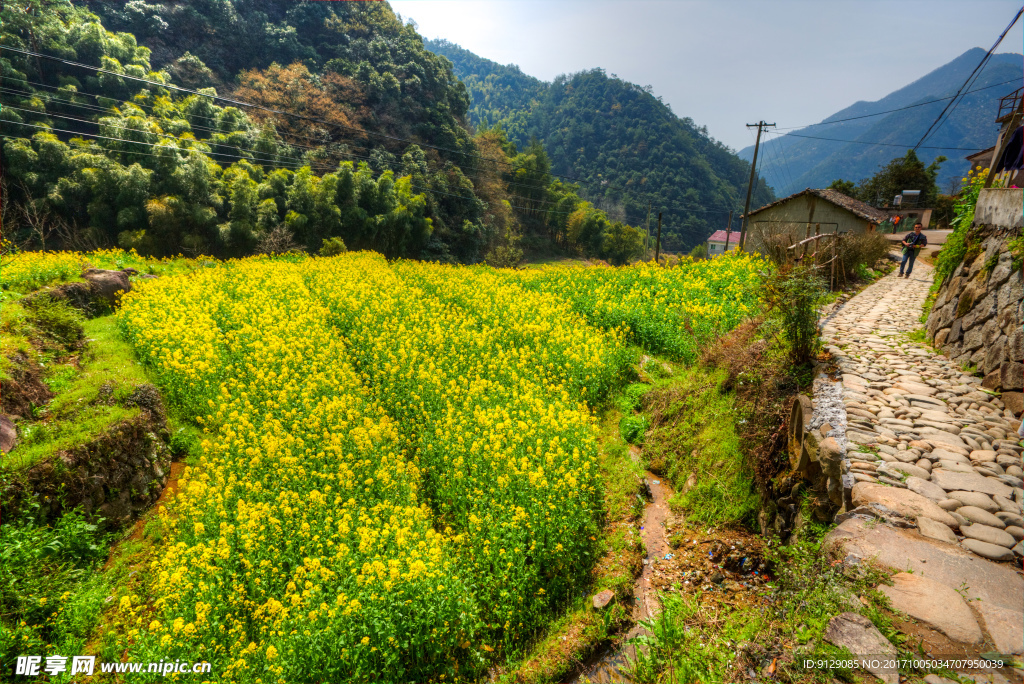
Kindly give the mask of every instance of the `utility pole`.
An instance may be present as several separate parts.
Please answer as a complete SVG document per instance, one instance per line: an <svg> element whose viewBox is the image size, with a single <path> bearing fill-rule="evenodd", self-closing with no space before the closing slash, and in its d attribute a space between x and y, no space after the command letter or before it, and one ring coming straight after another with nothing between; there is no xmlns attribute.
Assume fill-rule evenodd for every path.
<svg viewBox="0 0 1024 684"><path fill-rule="evenodd" d="M725 254L730 250L730 243L731 227L733 215L733 210L730 210L728 222L726 231L726 235Z"/></svg>
<svg viewBox="0 0 1024 684"><path fill-rule="evenodd" d="M649 200L648 212L647 213L646 232L645 243L644 258L645 262L649 256L650 228L650 220L652 204Z"/></svg>
<svg viewBox="0 0 1024 684"><path fill-rule="evenodd" d="M745 208L743 218L741 225L741 232L739 244L739 251L744 251L745 247L745 243L751 199L755 178L760 139L762 132L769 127L775 127L774 123L769 124L762 120L755 124L747 124L748 129L756 126L758 129L748 186L745 204Z"/></svg>
<svg viewBox="0 0 1024 684"><path fill-rule="evenodd" d="M657 238L656 247L655 262L656 264L660 263L660 244L661 232L662 216L662 212L659 212L658 216L657 231Z"/></svg>

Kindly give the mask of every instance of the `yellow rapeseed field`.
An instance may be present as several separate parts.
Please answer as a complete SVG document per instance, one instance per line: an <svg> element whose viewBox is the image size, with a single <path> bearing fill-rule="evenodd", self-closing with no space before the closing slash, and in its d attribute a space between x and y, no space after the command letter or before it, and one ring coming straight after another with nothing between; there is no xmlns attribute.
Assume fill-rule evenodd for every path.
<svg viewBox="0 0 1024 684"><path fill-rule="evenodd" d="M138 281L117 312L119 329L156 378L167 400L206 429L200 457L183 471L176 496L159 513L165 533L153 553L138 594L121 588L110 624L134 661L209 660L215 682L447 682L477 679L500 658L521 648L563 605L583 594L601 543L602 492L598 473L593 410L628 379L641 348L692 361L701 345L756 311L758 258L733 254L707 263L684 259L671 269L644 264L620 268L550 267L527 271L388 261L373 253L351 253L332 258L258 257L236 261L143 259L133 252L110 250L86 254L44 253L4 257L3 287L20 291L78 277L86 266L157 271L163 277Z"/></svg>
<svg viewBox="0 0 1024 684"><path fill-rule="evenodd" d="M150 570L152 601L125 594L118 601L137 658L209 659L220 681L452 681L477 676L496 653L520 643L561 602L582 590L596 551L600 500L590 402L599 401L619 380L633 358L618 334L592 329L559 298L519 288L497 273L409 263L390 266L376 254L287 262L263 260L232 262L182 278L157 279L128 295L119 313L120 325L143 359L149 359L171 399L201 416L209 432L200 466L186 470L179 494L164 517L168 535Z"/></svg>
<svg viewBox="0 0 1024 684"><path fill-rule="evenodd" d="M556 294L570 303L574 309L597 327L622 329L631 341L652 352L668 355L689 363L695 360L700 347L718 335L731 329L758 310L759 271L767 271L768 265L760 256L734 252L709 261L682 257L668 269L646 262L623 268L549 266L544 268L509 272L508 276L528 288Z"/></svg>

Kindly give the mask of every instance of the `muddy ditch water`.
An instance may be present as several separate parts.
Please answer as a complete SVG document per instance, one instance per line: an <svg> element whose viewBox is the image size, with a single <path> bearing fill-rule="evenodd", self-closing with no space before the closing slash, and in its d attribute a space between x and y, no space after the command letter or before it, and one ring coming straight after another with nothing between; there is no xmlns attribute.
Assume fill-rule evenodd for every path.
<svg viewBox="0 0 1024 684"><path fill-rule="evenodd" d="M634 583L634 602L632 614L633 626L626 634L626 641L646 633L640 622L649 620L656 615L660 609L654 584L655 561L672 553L666 529L666 521L672 516L667 502L673 495L672 489L658 476L648 471L645 475L646 484L650 494L650 499L645 508L642 520L641 535L647 554L645 558L642 573ZM586 663L576 675L567 681L571 684L606 684L631 681L627 673L629 662L635 655L634 647L628 643L612 646L599 653Z"/></svg>

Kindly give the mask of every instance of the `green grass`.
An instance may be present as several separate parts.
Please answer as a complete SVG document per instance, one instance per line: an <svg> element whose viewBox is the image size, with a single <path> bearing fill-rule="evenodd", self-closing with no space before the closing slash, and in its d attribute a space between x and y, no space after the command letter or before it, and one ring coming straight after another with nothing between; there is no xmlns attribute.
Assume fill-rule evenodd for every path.
<svg viewBox="0 0 1024 684"><path fill-rule="evenodd" d="M80 368L72 362L51 364L47 368L45 380L55 395L48 405L39 411L38 419L19 423L20 443L3 458L3 467L13 469L27 468L57 453L94 440L115 424L139 416L140 408L120 406L136 386L150 382L144 371L134 360L131 349L119 336L112 315L85 321L80 325L88 342L79 359Z"/></svg>
<svg viewBox="0 0 1024 684"><path fill-rule="evenodd" d="M109 536L102 533L96 521L89 522L77 511L68 512L56 521L46 522L35 509L28 509L15 519L5 521L0 531L0 658L7 662L27 653L81 653L109 594L109 579L93 571L106 559Z"/></svg>
<svg viewBox="0 0 1024 684"><path fill-rule="evenodd" d="M753 476L742 453L738 425L745 417L736 409L734 392L722 391L727 375L725 371L693 367L681 370L674 377L658 382L647 399L652 427L647 434L645 447L652 469L665 475L672 483L676 493L670 503L687 511L689 521L711 525L727 523L752 522L758 503ZM691 474L696 475L697 484L684 493L683 488Z"/></svg>

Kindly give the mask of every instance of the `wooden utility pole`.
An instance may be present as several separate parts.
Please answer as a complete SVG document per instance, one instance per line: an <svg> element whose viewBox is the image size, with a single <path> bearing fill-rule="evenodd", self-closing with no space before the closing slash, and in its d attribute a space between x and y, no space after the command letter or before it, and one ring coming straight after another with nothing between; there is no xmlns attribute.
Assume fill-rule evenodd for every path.
<svg viewBox="0 0 1024 684"><path fill-rule="evenodd" d="M660 244L661 232L662 216L662 212L659 212L658 216L657 231L657 238L656 247L655 262L656 264L660 263Z"/></svg>
<svg viewBox="0 0 1024 684"><path fill-rule="evenodd" d="M730 210L729 215L726 232L725 254L730 250L730 243L731 227L733 215L733 210Z"/></svg>
<svg viewBox="0 0 1024 684"><path fill-rule="evenodd" d="M746 197L743 219L741 225L741 232L739 244L739 250L744 251L750 205L755 178L760 139L762 132L768 127L775 127L774 123L768 124L762 120L755 124L748 124L747 127L751 128L756 126L758 130L757 135Z"/></svg>

